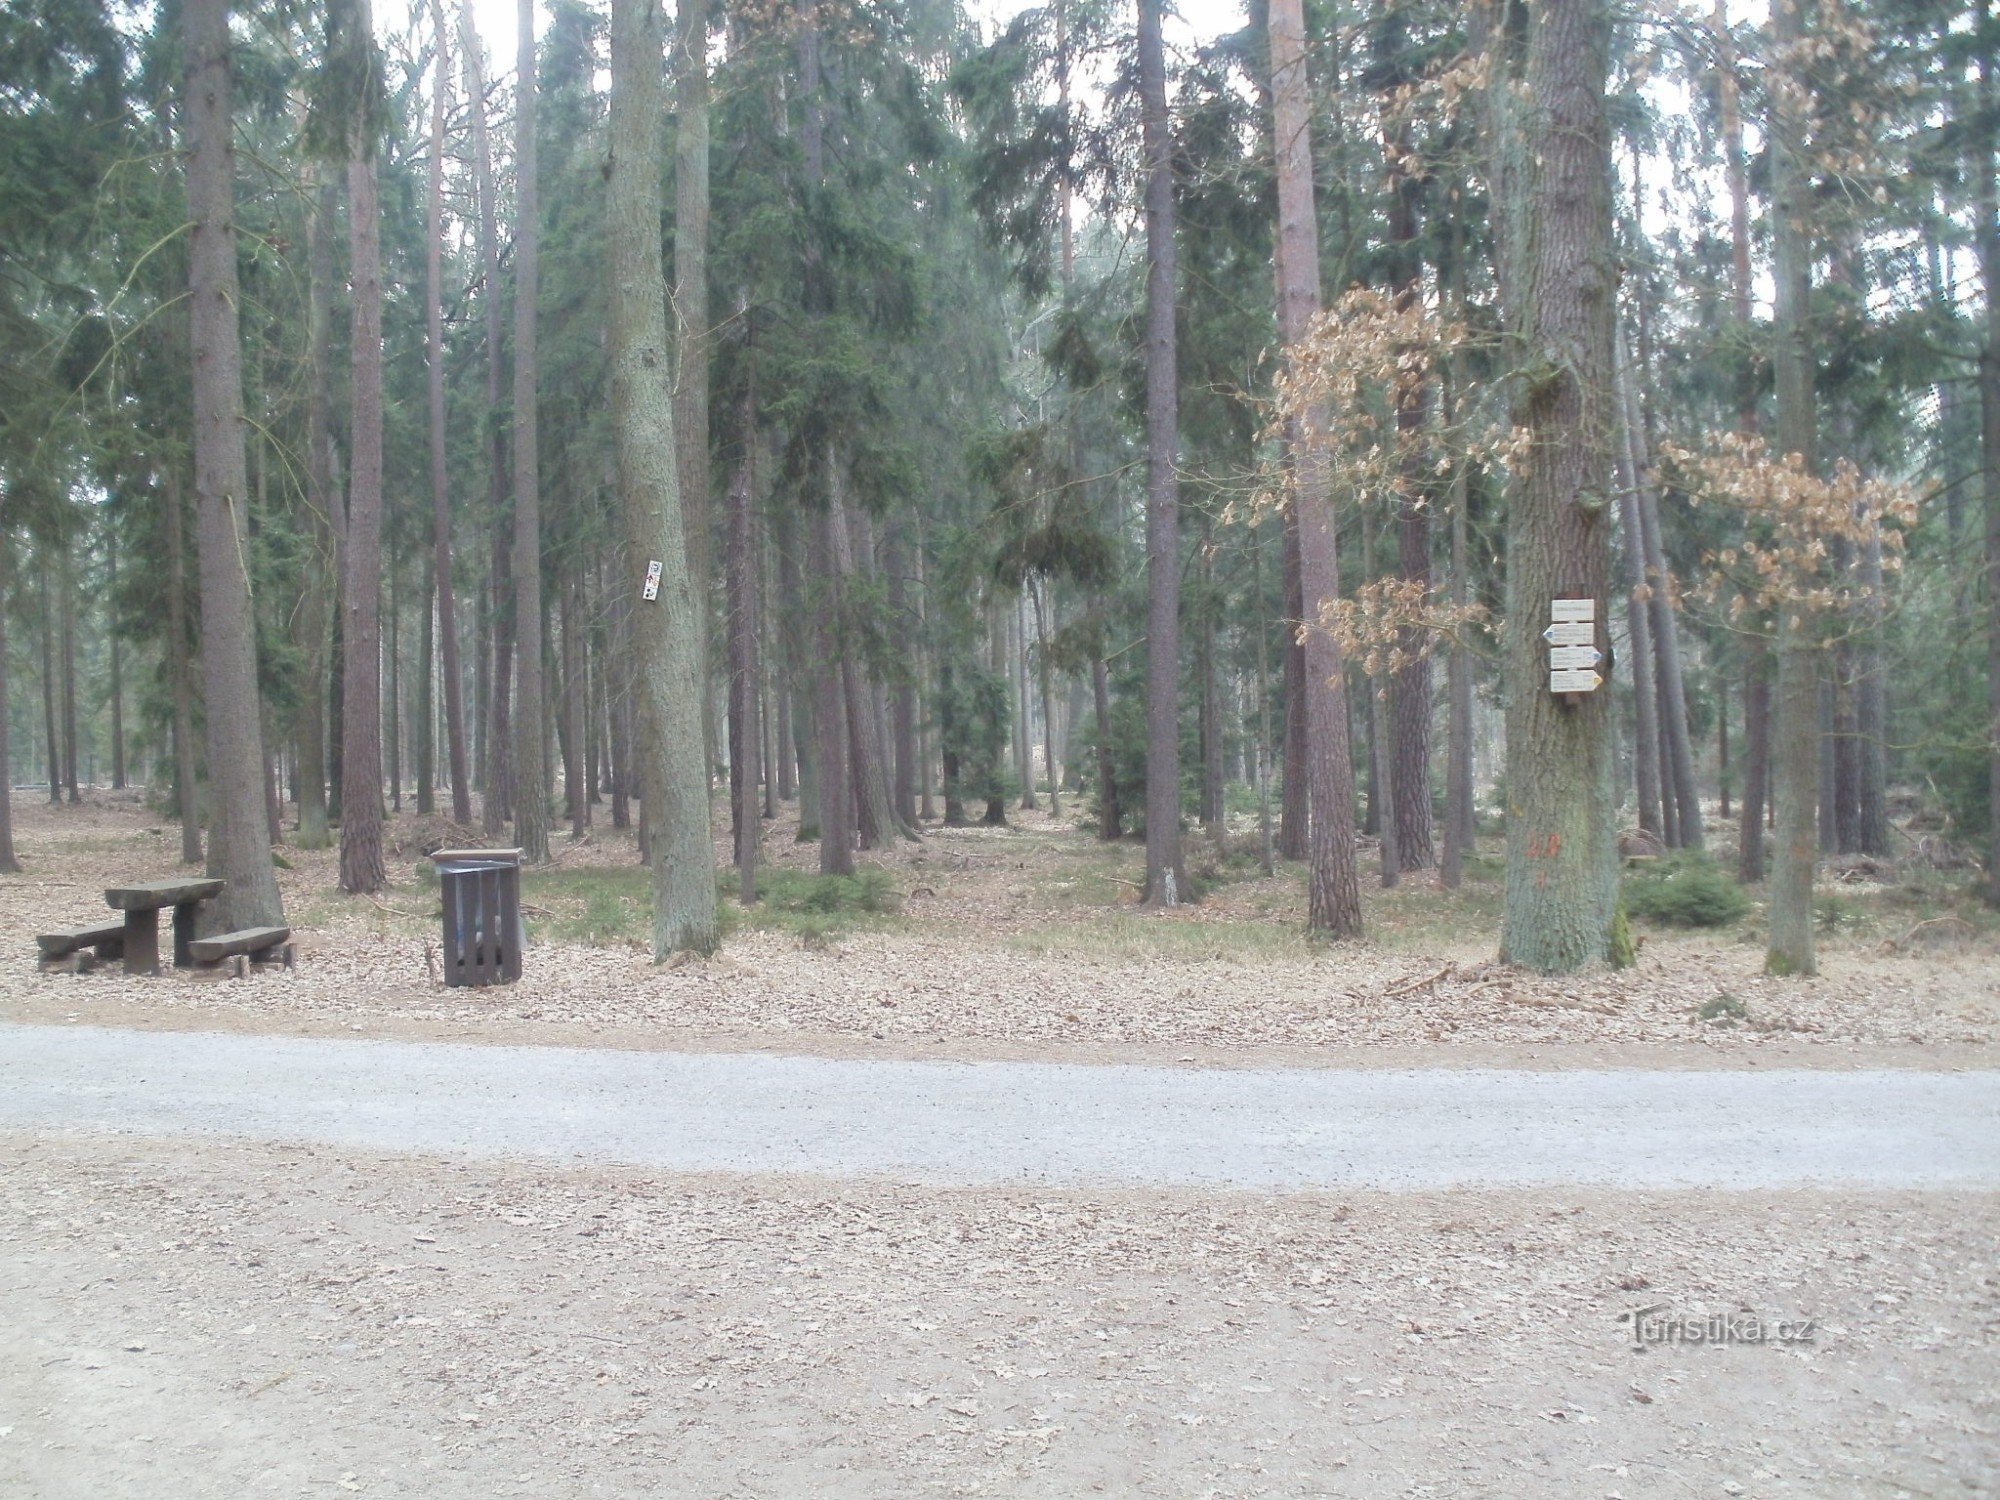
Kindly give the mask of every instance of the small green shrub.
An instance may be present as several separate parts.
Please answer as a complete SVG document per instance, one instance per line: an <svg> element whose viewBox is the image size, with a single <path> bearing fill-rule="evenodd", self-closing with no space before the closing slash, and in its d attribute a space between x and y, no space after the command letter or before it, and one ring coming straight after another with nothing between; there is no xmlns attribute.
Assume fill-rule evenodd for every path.
<svg viewBox="0 0 2000 1500"><path fill-rule="evenodd" d="M759 895L763 904L771 911L832 916L855 914L885 915L898 911L901 898L887 872L867 866L852 876L822 875L779 869L760 872Z"/></svg>
<svg viewBox="0 0 2000 1500"><path fill-rule="evenodd" d="M1626 909L1632 916L1662 925L1694 928L1727 926L1748 914L1752 904L1736 881L1703 854L1686 853L1650 861L1628 870L1622 887Z"/></svg>
<svg viewBox="0 0 2000 1500"><path fill-rule="evenodd" d="M1819 934L1830 936L1857 932L1867 924L1869 914L1859 901L1836 895L1817 897L1814 903L1814 926Z"/></svg>
<svg viewBox="0 0 2000 1500"><path fill-rule="evenodd" d="M1732 1026L1750 1019L1748 1007L1739 997L1727 992L1720 992L1697 1008L1696 1017L1705 1022L1727 1026Z"/></svg>

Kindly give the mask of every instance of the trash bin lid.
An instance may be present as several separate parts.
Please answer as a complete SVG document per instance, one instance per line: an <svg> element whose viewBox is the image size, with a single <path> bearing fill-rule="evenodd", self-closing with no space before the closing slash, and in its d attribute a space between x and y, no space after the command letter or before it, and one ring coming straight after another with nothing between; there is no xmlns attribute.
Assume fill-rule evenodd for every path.
<svg viewBox="0 0 2000 1500"><path fill-rule="evenodd" d="M518 867L522 861L522 850L517 848L468 849L439 849L428 857L441 868L447 865L472 862L473 867L510 866Z"/></svg>

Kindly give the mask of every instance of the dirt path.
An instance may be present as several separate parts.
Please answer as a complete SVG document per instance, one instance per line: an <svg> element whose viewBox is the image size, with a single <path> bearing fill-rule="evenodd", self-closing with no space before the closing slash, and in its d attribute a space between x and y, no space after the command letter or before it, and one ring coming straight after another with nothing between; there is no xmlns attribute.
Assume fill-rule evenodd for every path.
<svg viewBox="0 0 2000 1500"><path fill-rule="evenodd" d="M0 1493L50 1500L366 1495L436 1500L820 1496L1491 1497L1495 1500L1990 1495L2000 1483L1995 1351L2000 1335L2000 1194L1602 1191L1291 1194L918 1188L852 1181L694 1177L201 1141L0 1136ZM1632 1348L1630 1311L1657 1305L1694 1319L1716 1311L1814 1322L1810 1342Z"/></svg>
<svg viewBox="0 0 2000 1500"><path fill-rule="evenodd" d="M963 1185L1020 1181L1177 1186L1422 1188L1584 1183L1630 1188L1836 1184L1876 1187L2000 1187L2000 1072L1545 1072L1477 1070L1227 1070L846 1060L723 1054L701 1055L9 1026L0 1029L0 1127L207 1134L471 1154L571 1159L672 1171L799 1172Z"/></svg>

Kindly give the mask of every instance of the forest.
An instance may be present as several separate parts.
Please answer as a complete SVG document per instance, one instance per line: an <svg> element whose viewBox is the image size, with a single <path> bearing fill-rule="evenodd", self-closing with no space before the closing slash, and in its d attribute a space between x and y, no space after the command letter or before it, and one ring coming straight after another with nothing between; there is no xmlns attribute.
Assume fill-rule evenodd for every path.
<svg viewBox="0 0 2000 1500"><path fill-rule="evenodd" d="M1059 0L997 16L939 0L522 0L507 30L474 6L25 0L0 13L0 704L0 871L18 870L10 809L132 788L179 831L178 859L226 878L224 925L281 921L280 869L335 848L339 890L379 900L396 882L397 820L432 819L439 843L518 844L532 870L609 828L647 875L651 956L710 953L796 845L820 877L849 878L940 828L1035 826L1144 851L1121 900L1170 914L1232 870L1300 879L1311 939L1369 940L1363 889L1500 881L1489 949L1545 974L1631 961L1630 866L1648 862L1722 905L1755 895L1769 973L1812 974L1828 872L1932 870L1968 915L2000 883L2000 103L1988 0L1774 0L1769 8L1558 0L1267 0L1197 27L1156 1Z"/></svg>

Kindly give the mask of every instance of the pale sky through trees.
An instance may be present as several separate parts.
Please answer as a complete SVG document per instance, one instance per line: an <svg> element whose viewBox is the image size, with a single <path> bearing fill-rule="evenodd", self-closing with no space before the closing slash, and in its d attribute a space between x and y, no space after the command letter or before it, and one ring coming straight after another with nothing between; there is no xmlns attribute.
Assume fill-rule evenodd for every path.
<svg viewBox="0 0 2000 1500"><path fill-rule="evenodd" d="M1167 45L1184 47L1203 43L1243 26L1246 12L1239 0L1180 0L1167 18L1165 30ZM475 0L474 8L481 36L493 58L496 75L511 72L517 12L514 0ZM1029 6L1020 0L977 0L969 7L987 21L990 32ZM406 16L398 17L396 10L384 8L384 21L408 25ZM546 7L537 3L537 32L546 22Z"/></svg>

